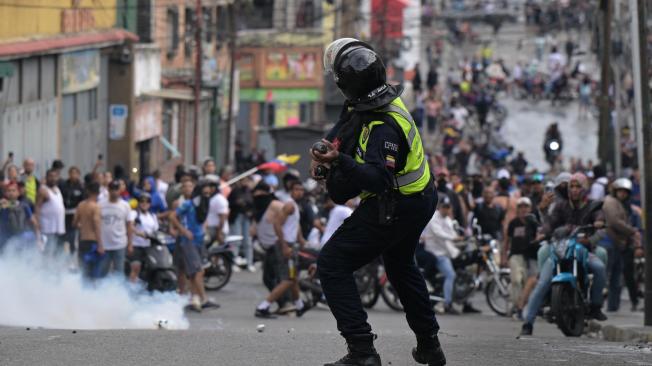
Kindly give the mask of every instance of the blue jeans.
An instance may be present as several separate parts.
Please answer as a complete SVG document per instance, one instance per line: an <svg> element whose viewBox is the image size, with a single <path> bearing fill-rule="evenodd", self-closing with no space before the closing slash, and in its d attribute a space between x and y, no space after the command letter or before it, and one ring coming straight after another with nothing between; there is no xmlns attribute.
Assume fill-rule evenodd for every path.
<svg viewBox="0 0 652 366"><path fill-rule="evenodd" d="M243 238L239 248L237 246L235 255L239 252L243 252L248 265L253 265L253 249L249 235L250 219L246 215L242 214L238 214L231 228L233 235L241 235Z"/></svg>
<svg viewBox="0 0 652 366"><path fill-rule="evenodd" d="M124 275L124 270L126 255L126 248L121 249L113 250L106 250L104 255L98 264L99 268L99 277L102 278L107 276L110 272L115 273L119 275Z"/></svg>
<svg viewBox="0 0 652 366"><path fill-rule="evenodd" d="M453 298L453 288L456 276L455 270L454 270L451 259L445 256L436 256L437 260L438 270L445 276L444 287L444 294L445 304L448 305L452 304Z"/></svg>
<svg viewBox="0 0 652 366"><path fill-rule="evenodd" d="M527 323L533 324L536 318L538 311L542 304L550 288L555 268L551 259L547 259L544 264L540 269L538 282L528 301L527 310L525 321ZM603 303L603 298L602 294L605 286L606 276L606 271L604 263L597 257L590 253L588 262L589 272L593 273L593 280L590 291L590 301L593 306L601 307Z"/></svg>
<svg viewBox="0 0 652 366"><path fill-rule="evenodd" d="M607 250L608 254L607 272L609 288L607 310L610 311L618 311L620 304L620 300L622 288L621 278L623 274L624 262L623 252L616 247L613 243L604 243L608 245L601 244Z"/></svg>

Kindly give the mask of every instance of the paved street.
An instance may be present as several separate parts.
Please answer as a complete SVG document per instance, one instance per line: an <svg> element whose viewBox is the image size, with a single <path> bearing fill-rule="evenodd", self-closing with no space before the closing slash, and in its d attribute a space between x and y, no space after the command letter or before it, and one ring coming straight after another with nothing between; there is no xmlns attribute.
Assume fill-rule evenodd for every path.
<svg viewBox="0 0 652 366"><path fill-rule="evenodd" d="M302 318L287 318L262 321L253 317L254 305L266 294L260 282L260 274L237 273L231 283L222 291L212 294L222 305L221 309L189 315L191 328L185 331L141 330L80 331L15 328L0 328L0 365L258 365L318 365L341 356L345 349L343 341L336 333L334 320L326 308L320 308L309 312ZM484 313L476 316L440 316L441 337L450 365L593 365L652 365L652 349L631 344L609 343L585 337L577 339L565 338L551 324L536 323L535 338L517 339L520 323L490 314L482 297L478 295L474 302ZM409 354L414 341L402 314L391 311L381 301L370 313L370 321L378 334L377 347L382 356L384 365L416 365ZM262 323L266 325L264 333L256 332L256 326Z"/></svg>

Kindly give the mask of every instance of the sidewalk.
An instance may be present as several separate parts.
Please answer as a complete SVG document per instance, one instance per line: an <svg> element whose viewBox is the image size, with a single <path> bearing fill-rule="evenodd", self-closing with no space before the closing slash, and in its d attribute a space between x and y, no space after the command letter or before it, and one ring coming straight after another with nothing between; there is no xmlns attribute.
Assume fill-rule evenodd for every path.
<svg viewBox="0 0 652 366"><path fill-rule="evenodd" d="M591 332L599 333L603 340L615 342L625 342L632 341L646 343L652 343L652 326L643 326L644 320L644 314L641 310L634 312L629 311L629 302L623 301L620 311L613 313L606 313L609 318L606 322L591 321L589 327Z"/></svg>

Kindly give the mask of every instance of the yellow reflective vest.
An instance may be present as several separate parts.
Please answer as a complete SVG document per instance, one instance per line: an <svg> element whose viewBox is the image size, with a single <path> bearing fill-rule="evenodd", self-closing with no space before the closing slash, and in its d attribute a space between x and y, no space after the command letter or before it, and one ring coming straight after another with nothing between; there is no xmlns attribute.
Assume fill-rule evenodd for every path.
<svg viewBox="0 0 652 366"><path fill-rule="evenodd" d="M430 178L430 171L426 159L420 135L412 117L400 98L396 98L389 104L379 109L372 111L378 113L386 113L394 119L402 131L407 141L409 148L405 165L402 170L395 174L394 189L398 188L399 192L404 195L409 195L423 191L429 182ZM363 164L368 142L372 129L376 126L381 125L386 122L380 121L372 121L364 125L358 140L358 146L362 152L362 156L356 153L355 158L356 162ZM374 195L371 192L363 192L360 196L363 200Z"/></svg>

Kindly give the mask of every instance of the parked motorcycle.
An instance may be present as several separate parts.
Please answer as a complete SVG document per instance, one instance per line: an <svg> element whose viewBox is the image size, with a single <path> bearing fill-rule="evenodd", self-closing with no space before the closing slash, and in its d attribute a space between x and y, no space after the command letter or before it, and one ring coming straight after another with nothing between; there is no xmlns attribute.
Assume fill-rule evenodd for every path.
<svg viewBox="0 0 652 366"><path fill-rule="evenodd" d="M232 275L234 259L233 249L232 249L235 243L242 241L243 237L238 235L231 236L227 236L223 245L216 242L212 243L207 250L207 256L208 262L204 274L204 285L207 290L217 291L224 287L229 281Z"/></svg>
<svg viewBox="0 0 652 366"><path fill-rule="evenodd" d="M147 286L147 291L158 291L163 292L172 291L176 291L178 280L173 264L173 258L167 246L174 243L175 239L166 233L160 231L152 235L148 236L151 245L144 250L146 254L141 267L139 277ZM125 274L128 276L131 270L128 260L125 264Z"/></svg>

